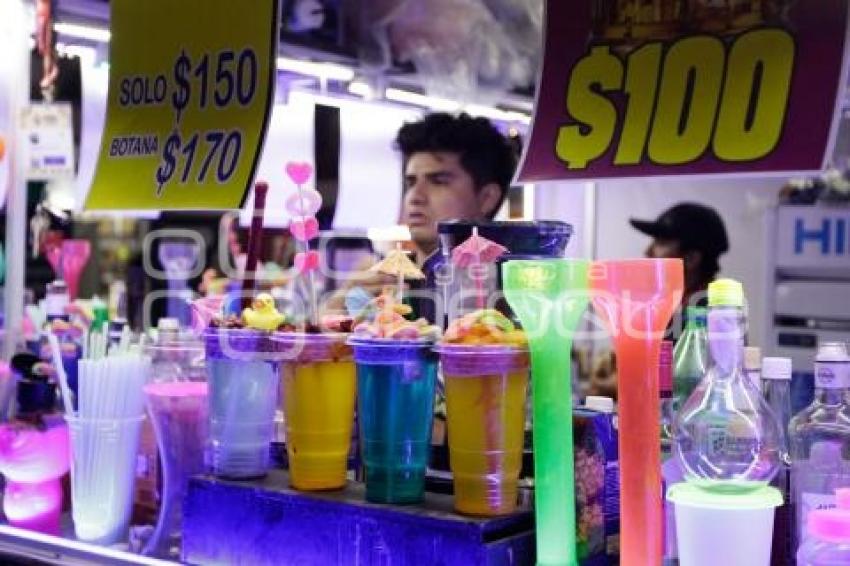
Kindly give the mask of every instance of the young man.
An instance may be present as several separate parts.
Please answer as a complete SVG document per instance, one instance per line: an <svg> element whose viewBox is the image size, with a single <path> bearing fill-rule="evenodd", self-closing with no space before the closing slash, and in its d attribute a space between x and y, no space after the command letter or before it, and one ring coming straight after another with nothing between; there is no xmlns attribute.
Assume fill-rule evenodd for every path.
<svg viewBox="0 0 850 566"><path fill-rule="evenodd" d="M409 226L416 261L427 275L427 281L416 287L435 289L434 271L438 246L438 223L447 220L483 221L493 218L506 198L517 162L517 152L511 142L486 119L462 114L432 113L419 121L405 124L398 132L396 146L402 154L404 166L404 193L399 223ZM377 295L385 285L395 284L394 278L368 272L371 261L358 266L357 273L325 303L325 312L342 312L345 292L356 286ZM433 304L418 299L414 306L418 315L434 320Z"/></svg>
<svg viewBox="0 0 850 566"><path fill-rule="evenodd" d="M487 120L462 114L456 117L446 113L434 113L417 122L405 124L398 133L396 143L404 158L405 190L400 222L409 226L420 264L438 248L437 222L453 219L481 221L493 218L501 206L507 194L516 165L516 154L510 142Z"/></svg>

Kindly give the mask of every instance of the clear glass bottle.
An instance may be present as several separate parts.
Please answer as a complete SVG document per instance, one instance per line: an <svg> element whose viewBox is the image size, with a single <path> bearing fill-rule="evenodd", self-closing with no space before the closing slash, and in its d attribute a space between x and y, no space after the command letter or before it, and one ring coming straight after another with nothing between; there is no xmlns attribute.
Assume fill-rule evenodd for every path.
<svg viewBox="0 0 850 566"><path fill-rule="evenodd" d="M673 455L673 422L677 409L673 392L672 361L673 342L663 341L661 345L661 350L659 366L659 388L661 424L660 428L661 434L661 458L662 464Z"/></svg>
<svg viewBox="0 0 850 566"><path fill-rule="evenodd" d="M819 347L815 364L815 397L811 405L801 411L791 419L788 432L792 465L791 480L792 503L795 509L794 547L797 548L804 537L806 523L810 510L835 507L835 489L850 487L850 417L846 397L850 383L850 358L843 343L824 343Z"/></svg>
<svg viewBox="0 0 850 566"><path fill-rule="evenodd" d="M790 358L767 357L760 361L762 389L763 395L779 421L783 431L787 430L791 415L791 394L792 362ZM793 522L790 504L790 461L785 453L781 468L771 485L782 493L783 505L775 511L771 560L771 566L789 566L793 565L792 528Z"/></svg>
<svg viewBox="0 0 850 566"><path fill-rule="evenodd" d="M744 326L743 321L743 288L739 282L726 279L713 282L709 287L709 309L707 323L710 359L710 368L697 388L685 403L676 420L676 453L683 467L687 480L707 489L722 491L739 491L753 489L766 485L776 474L781 464L784 436L777 419L759 392L744 374L743 365Z"/></svg>
<svg viewBox="0 0 850 566"><path fill-rule="evenodd" d="M673 353L674 395L680 407L690 396L707 371L708 363L706 323L707 312L705 308L697 307L686 307L685 312L686 325L684 330L675 345Z"/></svg>
<svg viewBox="0 0 850 566"><path fill-rule="evenodd" d="M662 341L659 368L660 409L661 419L660 431L662 474L662 487L665 494L664 501L664 547L663 566L671 566L678 563L678 556L675 532L675 512L674 505L665 499L667 490L674 482L681 481L681 474L678 470L678 465L673 456L674 439L673 434L673 422L678 409L677 400L673 394L673 343L669 341Z"/></svg>
<svg viewBox="0 0 850 566"><path fill-rule="evenodd" d="M771 357L765 357L761 364L761 370L762 392L768 404L776 415L783 430L787 430L788 425L792 417L791 412L791 396L792 362L791 358Z"/></svg>
<svg viewBox="0 0 850 566"><path fill-rule="evenodd" d="M744 373L757 390L762 391L762 362L761 349L753 346L748 346L744 348Z"/></svg>
<svg viewBox="0 0 850 566"><path fill-rule="evenodd" d="M807 526L807 533L806 542L802 545L797 554L797 566L845 566L850 564L850 499L850 492L846 489L839 489L836 493L837 508L815 510L810 514Z"/></svg>

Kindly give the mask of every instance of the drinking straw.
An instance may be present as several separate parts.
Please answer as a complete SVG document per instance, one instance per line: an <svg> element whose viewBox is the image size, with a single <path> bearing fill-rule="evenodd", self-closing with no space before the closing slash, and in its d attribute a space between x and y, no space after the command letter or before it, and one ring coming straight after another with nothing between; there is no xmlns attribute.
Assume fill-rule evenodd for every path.
<svg viewBox="0 0 850 566"><path fill-rule="evenodd" d="M63 405L67 414L72 416L75 414L73 409L71 389L68 384L68 380L61 357L61 352L58 340L52 332L48 332L47 336L52 355L52 359L59 381L62 394Z"/></svg>
<svg viewBox="0 0 850 566"><path fill-rule="evenodd" d="M269 185L263 181L258 181L254 188L254 208L250 231L248 253L243 277L242 298L243 309L249 307L256 287L256 272L261 251L264 226L264 212Z"/></svg>
<svg viewBox="0 0 850 566"><path fill-rule="evenodd" d="M309 296L309 305L308 320L314 325L318 325L318 300L314 272L313 268L307 268L307 281ZM296 182L299 198L299 204L302 215L302 220L306 223L308 216L306 213L308 209L304 199L304 192L302 183ZM302 252L306 258L310 251L309 241L306 239L301 243L303 247Z"/></svg>

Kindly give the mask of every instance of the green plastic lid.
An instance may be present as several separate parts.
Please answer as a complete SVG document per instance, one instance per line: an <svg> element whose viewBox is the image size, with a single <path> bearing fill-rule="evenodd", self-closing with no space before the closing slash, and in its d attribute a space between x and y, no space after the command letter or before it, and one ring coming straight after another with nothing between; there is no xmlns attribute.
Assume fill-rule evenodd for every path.
<svg viewBox="0 0 850 566"><path fill-rule="evenodd" d="M709 284L708 289L708 303L710 307L722 306L731 307L743 307L744 301L744 295L743 286L739 281L731 279L718 279Z"/></svg>
<svg viewBox="0 0 850 566"><path fill-rule="evenodd" d="M98 330L102 328L104 322L109 322L109 311L107 305L97 297L95 297L92 302L92 312L93 318L91 327Z"/></svg>
<svg viewBox="0 0 850 566"><path fill-rule="evenodd" d="M775 488L763 485L749 489L734 490L702 487L693 483L683 482L674 485L667 491L667 500L679 505L706 508L736 510L753 510L780 507L783 503L783 498L781 492Z"/></svg>

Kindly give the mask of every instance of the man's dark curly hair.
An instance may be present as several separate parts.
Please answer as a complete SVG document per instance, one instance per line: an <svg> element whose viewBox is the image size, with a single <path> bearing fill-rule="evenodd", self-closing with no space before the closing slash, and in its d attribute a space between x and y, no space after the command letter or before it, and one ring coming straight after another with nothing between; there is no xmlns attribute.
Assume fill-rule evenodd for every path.
<svg viewBox="0 0 850 566"><path fill-rule="evenodd" d="M472 178L477 189L491 183L497 184L501 189L501 198L492 212L491 217L498 211L507 194L517 163L517 153L509 141L486 118L474 118L464 113L457 116L446 113L432 113L419 121L405 124L398 133L396 140L396 146L403 154L405 161L413 154L419 152L449 152L458 154L460 163Z"/></svg>

